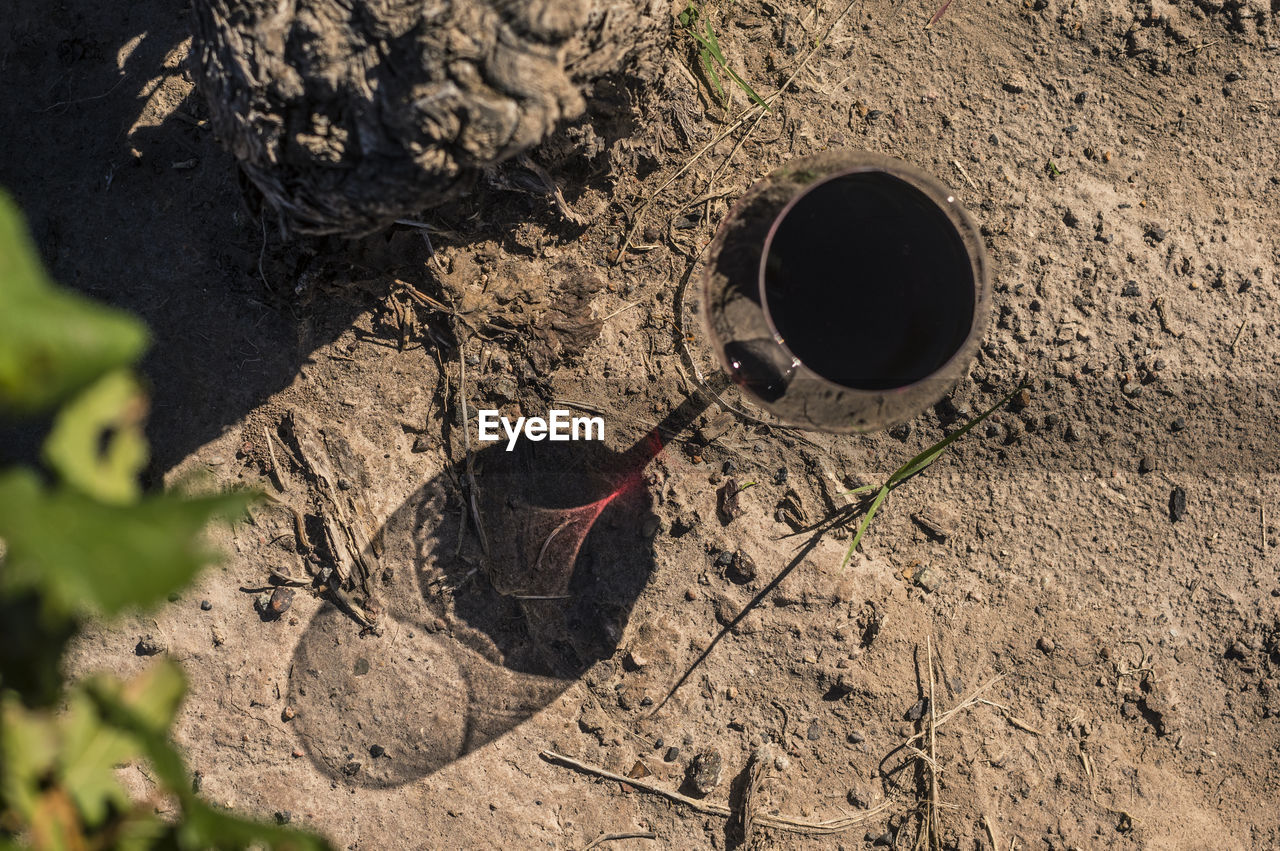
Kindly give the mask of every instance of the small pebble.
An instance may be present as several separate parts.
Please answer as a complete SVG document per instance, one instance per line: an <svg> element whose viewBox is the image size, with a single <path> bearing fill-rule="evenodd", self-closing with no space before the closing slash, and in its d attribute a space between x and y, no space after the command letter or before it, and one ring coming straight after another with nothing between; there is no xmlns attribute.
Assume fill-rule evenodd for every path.
<svg viewBox="0 0 1280 851"><path fill-rule="evenodd" d="M1173 522L1181 521L1185 517L1187 509L1187 495L1185 489L1180 486L1175 486L1172 491L1170 496L1169 507L1170 517Z"/></svg>
<svg viewBox="0 0 1280 851"><path fill-rule="evenodd" d="M934 593L940 586L942 578L938 571L928 567L924 567L915 575L915 584L927 593Z"/></svg>
<svg viewBox="0 0 1280 851"><path fill-rule="evenodd" d="M673 746L668 748L664 755L664 761L668 763L674 762L679 756L680 751L678 747Z"/></svg>
<svg viewBox="0 0 1280 851"><path fill-rule="evenodd" d="M859 809L868 809L871 805L870 796L864 791L857 788L852 788L847 794L847 799L850 804Z"/></svg>
<svg viewBox="0 0 1280 851"><path fill-rule="evenodd" d="M758 573L758 569L752 558L744 552L738 551L733 554L730 578L740 584L748 583L755 579Z"/></svg>
<svg viewBox="0 0 1280 851"><path fill-rule="evenodd" d="M927 697L916 702L905 714L905 720L913 722L918 721L927 713L929 702Z"/></svg>
<svg viewBox="0 0 1280 851"><path fill-rule="evenodd" d="M866 741L865 736L861 731L854 731L848 734L847 739L850 744L860 744Z"/></svg>
<svg viewBox="0 0 1280 851"><path fill-rule="evenodd" d="M1183 417L1177 417L1170 423L1170 430L1176 433L1185 430L1186 423Z"/></svg>
<svg viewBox="0 0 1280 851"><path fill-rule="evenodd" d="M274 817L277 823L281 825L289 824L292 820L292 816L291 812L286 810L287 811L278 811L274 813Z"/></svg>
<svg viewBox="0 0 1280 851"><path fill-rule="evenodd" d="M718 553L713 563L718 567L728 567L732 562L734 557L734 553L728 550L723 550Z"/></svg>
<svg viewBox="0 0 1280 851"><path fill-rule="evenodd" d="M384 747L378 744L374 744L369 747L369 754L375 759L384 756L386 752Z"/></svg>
<svg viewBox="0 0 1280 851"><path fill-rule="evenodd" d="M823 728L815 721L809 727L806 734L806 738L810 741L817 741L823 736Z"/></svg>
<svg viewBox="0 0 1280 851"><path fill-rule="evenodd" d="M661 750L665 745L665 740L662 738L658 738L653 745L655 750Z"/></svg>
<svg viewBox="0 0 1280 851"><path fill-rule="evenodd" d="M206 611L210 611L213 607L211 602L207 599L201 601L200 606L201 610Z"/></svg>
<svg viewBox="0 0 1280 851"><path fill-rule="evenodd" d="M691 762L688 774L689 783L699 795L706 795L715 789L721 782L723 771L723 761L719 752L714 749L699 752Z"/></svg>
<svg viewBox="0 0 1280 851"><path fill-rule="evenodd" d="M295 593L294 589L286 586L279 586L272 593L269 600L267 608L268 612L273 616L278 618L290 609Z"/></svg>
<svg viewBox="0 0 1280 851"><path fill-rule="evenodd" d="M1127 297L1139 297L1141 294L1137 282L1131 280L1125 284L1121 291L1121 295Z"/></svg>
<svg viewBox="0 0 1280 851"><path fill-rule="evenodd" d="M292 706L285 706L281 714L282 721L289 721L296 717L296 712Z"/></svg>
<svg viewBox="0 0 1280 851"><path fill-rule="evenodd" d="M344 765L342 770L345 775L349 777L355 776L361 770L361 763L354 761L349 761Z"/></svg>
<svg viewBox="0 0 1280 851"><path fill-rule="evenodd" d="M891 846L895 845L896 834L894 830L888 830L871 840L871 845L880 847Z"/></svg>
<svg viewBox="0 0 1280 851"><path fill-rule="evenodd" d="M1154 457L1150 455L1145 455L1139 460L1138 468L1139 474L1146 474L1152 472L1156 469L1156 461Z"/></svg>
<svg viewBox="0 0 1280 851"><path fill-rule="evenodd" d="M1056 648L1056 644L1051 638L1042 636L1037 641L1036 646L1038 650L1047 655L1052 654Z"/></svg>
<svg viewBox="0 0 1280 851"><path fill-rule="evenodd" d="M1162 242L1168 236L1164 228L1158 225L1151 225L1147 230L1146 235L1155 242Z"/></svg>
<svg viewBox="0 0 1280 851"><path fill-rule="evenodd" d="M152 638L152 636L148 635L138 641L135 647L135 653L139 656L155 656L163 651L163 645Z"/></svg>

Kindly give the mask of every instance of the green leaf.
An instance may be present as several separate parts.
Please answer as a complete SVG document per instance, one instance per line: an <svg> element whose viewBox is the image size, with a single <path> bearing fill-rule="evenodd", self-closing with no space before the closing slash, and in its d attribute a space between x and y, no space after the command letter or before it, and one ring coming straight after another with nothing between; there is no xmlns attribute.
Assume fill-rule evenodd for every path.
<svg viewBox="0 0 1280 851"><path fill-rule="evenodd" d="M58 754L58 739L55 725L47 714L29 711L22 706L16 695L11 692L0 692L0 800L4 801L0 812L11 809L25 822L29 822L36 810L41 782L51 771Z"/></svg>
<svg viewBox="0 0 1280 851"><path fill-rule="evenodd" d="M699 58L704 74L712 86L717 97L721 101L727 100L727 94L715 69L710 52L705 49L699 52Z"/></svg>
<svg viewBox="0 0 1280 851"><path fill-rule="evenodd" d="M41 267L17 209L8 196L0 192L0 416L35 412L49 408L106 372L135 362L147 344L145 327L133 317L53 286Z"/></svg>
<svg viewBox="0 0 1280 851"><path fill-rule="evenodd" d="M44 459L66 482L86 494L106 503L125 504L136 501L141 495L138 475L148 459L148 447L143 431L143 422L147 408L145 395L134 376L124 369L106 374L60 410L44 447Z"/></svg>
<svg viewBox="0 0 1280 851"><path fill-rule="evenodd" d="M892 474L885 484L891 488L920 472L935 461L948 446L1010 402L1017 393L1029 385L1029 379L1022 382L1012 391L981 414L970 420L962 427L927 449L918 454Z"/></svg>
<svg viewBox="0 0 1280 851"><path fill-rule="evenodd" d="M856 548L862 539L876 513L891 491L926 468L939 458L950 445L1011 401L1016 394L1030 384L1030 379L1026 379L1007 395L984 412L969 421L963 426L915 456L897 469L878 490L848 548L841 566L848 565ZM869 490L871 486L864 486L848 493Z"/></svg>
<svg viewBox="0 0 1280 851"><path fill-rule="evenodd" d="M842 567L847 565L851 559L857 547L868 528L877 511L888 495L890 488L882 487L877 493L866 513L856 533L853 538L842 563Z"/></svg>
<svg viewBox="0 0 1280 851"><path fill-rule="evenodd" d="M725 64L723 67L725 71L743 90L752 101L761 107L767 112L771 111L769 106L765 100L755 92L755 91L747 82L734 71Z"/></svg>
<svg viewBox="0 0 1280 851"><path fill-rule="evenodd" d="M31 471L18 470L0 474L0 537L8 542L5 570L0 575L0 591L11 593L16 588L38 588L43 592L45 605L53 613L78 613L89 607L111 615L127 607L152 605L185 585L200 567L215 559L201 543L201 531L212 518L241 514L253 497L243 492L187 499L169 495L149 496L130 506L106 505L68 488L46 489Z"/></svg>
<svg viewBox="0 0 1280 851"><path fill-rule="evenodd" d="M41 594L35 588L17 592L0 594L0 688L15 691L27 706L49 706L60 700L63 687L60 662L64 649L76 631L77 625L74 618L46 611Z"/></svg>
<svg viewBox="0 0 1280 851"><path fill-rule="evenodd" d="M129 798L114 775L114 767L137 758L140 753L139 745L129 736L103 724L94 704L81 691L71 693L66 715L61 718L61 735L58 771L58 779L77 808L85 825L93 829L102 824L112 810L123 811L129 809Z"/></svg>
<svg viewBox="0 0 1280 851"><path fill-rule="evenodd" d="M183 819L174 832L178 847L194 851L212 848L238 851L256 843L281 851L327 851L331 846L320 837L240 818L207 805L192 793L184 762L167 737L166 725L157 723L156 706L148 700L158 691L148 687L144 693L149 699L129 699L128 688L122 693L103 680L87 683L87 690L108 723L137 739L164 787L178 797L183 809ZM168 694L172 695L172 683L176 682L181 688L182 674L176 663L168 662L159 667L162 685L169 685Z"/></svg>

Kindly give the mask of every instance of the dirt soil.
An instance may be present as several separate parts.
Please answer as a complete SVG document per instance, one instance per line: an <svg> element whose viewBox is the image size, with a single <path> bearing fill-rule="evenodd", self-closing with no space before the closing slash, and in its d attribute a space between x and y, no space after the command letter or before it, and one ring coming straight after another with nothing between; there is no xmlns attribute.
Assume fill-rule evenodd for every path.
<svg viewBox="0 0 1280 851"><path fill-rule="evenodd" d="M686 43L639 76L611 78L590 96L588 116L518 163L493 171L460 203L425 214L435 254L410 226L358 241L282 239L215 140L189 71L189 10L171 1L17 0L0 22L0 182L24 207L43 255L59 281L142 314L154 331L151 485L256 486L276 496L245 522L213 532L229 557L164 609L92 631L76 648L70 670L138 671L146 635L186 667L192 686L176 732L204 796L237 810L317 829L343 848L813 848L912 847L933 801L945 848L1280 848L1280 589L1277 568L1280 270L1280 22L1276 0L953 2L930 28L936 6L904 3L758 0L716 4L724 55L763 94L783 84L834 20L834 29L762 121L740 127L680 171L750 103L733 85L727 110L710 92ZM975 366L949 399L892 433L838 437L769 427L706 397L706 343L696 319L699 256L735 197L788 158L844 146L904 157L947 182L981 223L994 268L995 312ZM847 529L803 532L828 516L851 517L849 488L882 477L1011 388L1026 373L1033 388L888 499L846 570ZM606 443L477 445L469 475L464 436L479 407L543 416L553 406L605 417ZM279 617L256 588L336 569L370 577L343 609L304 586ZM853 827L830 835L778 827L778 814L808 824L853 817ZM544 759L544 750L637 780L624 785ZM736 517L718 512L718 492L730 478L744 487ZM120 771L140 796L154 791L145 765ZM659 451L646 437L660 421L680 430ZM703 809L650 794L641 784L685 793ZM652 197L619 263L630 213ZM747 790L755 818L744 840L740 809ZM460 319L415 300L417 293L456 307ZM857 352L860 319L848 316L848 348Z"/></svg>

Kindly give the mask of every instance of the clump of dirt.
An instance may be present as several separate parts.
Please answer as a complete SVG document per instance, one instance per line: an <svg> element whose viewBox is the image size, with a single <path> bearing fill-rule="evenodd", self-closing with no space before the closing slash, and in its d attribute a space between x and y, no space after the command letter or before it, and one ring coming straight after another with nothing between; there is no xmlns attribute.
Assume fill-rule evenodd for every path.
<svg viewBox="0 0 1280 851"><path fill-rule="evenodd" d="M283 10L274 3L201 0L194 5L197 66L214 128L278 216L281 226L297 232L359 234L381 229L467 191L482 171L543 141L562 120L577 118L586 106L579 88L609 74L633 73L650 65L645 58L666 44L667 3L611 4L581 0L539 0L523 3L465 0L446 4L372 3L355 8L330 0L305 0Z"/></svg>

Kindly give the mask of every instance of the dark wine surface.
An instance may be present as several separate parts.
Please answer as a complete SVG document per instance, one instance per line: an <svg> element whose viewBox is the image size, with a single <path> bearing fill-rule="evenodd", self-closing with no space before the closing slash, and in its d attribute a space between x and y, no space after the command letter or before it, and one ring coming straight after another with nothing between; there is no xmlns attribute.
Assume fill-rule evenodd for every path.
<svg viewBox="0 0 1280 851"><path fill-rule="evenodd" d="M766 259L765 296L770 315L787 348L813 371L845 387L880 391L911 384L934 373L961 347L970 329L975 309L973 270L961 238L943 211L912 185L882 172L848 174L820 184L802 197L779 224Z"/></svg>

